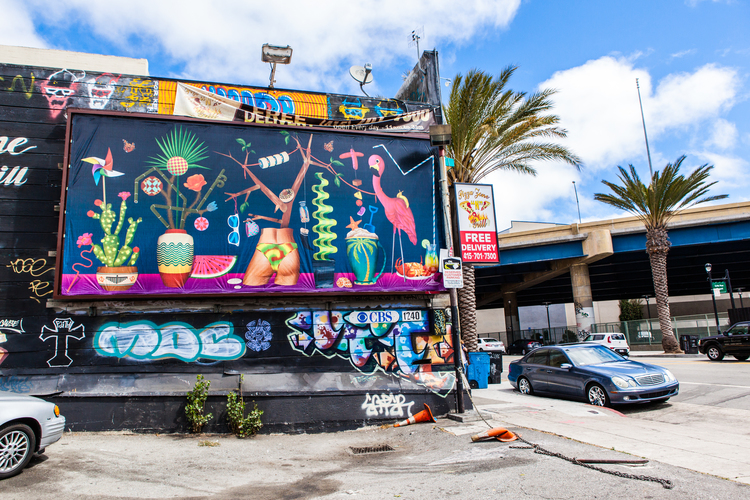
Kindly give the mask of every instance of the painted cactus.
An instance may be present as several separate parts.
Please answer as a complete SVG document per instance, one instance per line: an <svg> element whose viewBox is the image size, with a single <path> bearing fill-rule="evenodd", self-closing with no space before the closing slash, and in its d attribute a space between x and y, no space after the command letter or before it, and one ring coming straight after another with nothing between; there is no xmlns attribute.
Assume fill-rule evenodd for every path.
<svg viewBox="0 0 750 500"><path fill-rule="evenodd" d="M121 248L119 235L123 227L127 208L126 199L132 194L128 192L121 192L118 196L122 199L118 217L112 209L112 204L96 200L94 204L102 210L101 215L91 210L86 214L93 219L98 219L105 234L101 241L101 245L93 244L92 248L96 257L107 267L116 267L124 265L126 261L128 266L133 266L137 260L140 252L138 248L133 249L130 246L138 226L142 221L140 217L136 220L129 218L123 246ZM116 221L114 232L112 228Z"/></svg>

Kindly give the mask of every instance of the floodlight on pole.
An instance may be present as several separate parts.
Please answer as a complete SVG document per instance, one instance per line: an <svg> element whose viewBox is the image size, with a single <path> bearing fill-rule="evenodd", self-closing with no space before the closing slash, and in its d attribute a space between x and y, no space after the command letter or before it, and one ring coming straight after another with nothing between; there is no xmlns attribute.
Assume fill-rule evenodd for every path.
<svg viewBox="0 0 750 500"><path fill-rule="evenodd" d="M290 46L276 46L268 44L264 44L262 47L262 61L267 62L271 64L271 72L269 80L269 88L274 88L275 78L276 64L289 64L291 61L293 50Z"/></svg>

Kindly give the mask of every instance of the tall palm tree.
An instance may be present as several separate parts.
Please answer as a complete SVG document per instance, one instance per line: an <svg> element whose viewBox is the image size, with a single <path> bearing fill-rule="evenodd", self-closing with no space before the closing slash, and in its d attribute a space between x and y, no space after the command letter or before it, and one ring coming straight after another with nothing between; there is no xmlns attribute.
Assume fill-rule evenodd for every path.
<svg viewBox="0 0 750 500"><path fill-rule="evenodd" d="M454 159L455 166L448 172L449 182L476 183L494 171L509 170L523 174L536 175L535 162L549 160L561 160L580 169L582 161L566 148L549 140L566 137L566 131L558 126L559 117L550 113L553 105L550 98L556 90L547 89L529 95L505 87L517 68L509 65L495 78L479 70L474 69L468 72L465 77L460 74L455 77L448 104L443 109L446 122L451 125L452 143L447 148L448 155ZM462 334L468 349L474 351L477 347L475 282L473 265L465 265L464 270L464 288L459 290L459 302Z"/></svg>
<svg viewBox="0 0 750 500"><path fill-rule="evenodd" d="M726 198L727 195L706 196L709 189L717 181L706 183L713 166L705 164L699 167L686 177L679 173L680 166L686 157L682 155L674 164L667 164L663 170L654 172L650 183L647 187L639 177L634 167L630 164L629 171L619 166L620 185L603 180L603 184L610 188L613 194L594 194L596 200L631 213L640 219L646 227L646 250L649 256L657 306L658 317L662 334L662 345L666 353L677 353L682 352L672 330L668 297L667 270L667 255L671 244L668 235L667 226L672 217L683 210L698 204Z"/></svg>

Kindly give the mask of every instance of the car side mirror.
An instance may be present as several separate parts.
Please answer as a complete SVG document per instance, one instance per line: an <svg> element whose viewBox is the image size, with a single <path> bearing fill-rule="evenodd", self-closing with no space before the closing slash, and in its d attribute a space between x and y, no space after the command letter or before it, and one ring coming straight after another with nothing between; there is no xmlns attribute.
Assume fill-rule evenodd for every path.
<svg viewBox="0 0 750 500"><path fill-rule="evenodd" d="M560 368L564 370L569 370L572 368L572 364L566 363L564 363L560 365Z"/></svg>

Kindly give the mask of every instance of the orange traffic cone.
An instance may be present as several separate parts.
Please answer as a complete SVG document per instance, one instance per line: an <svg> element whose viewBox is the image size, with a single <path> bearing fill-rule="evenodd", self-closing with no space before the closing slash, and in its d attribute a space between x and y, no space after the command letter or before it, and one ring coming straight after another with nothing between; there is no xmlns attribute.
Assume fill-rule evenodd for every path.
<svg viewBox="0 0 750 500"><path fill-rule="evenodd" d="M505 442L513 441L517 439L517 436L513 433L502 427L498 427L496 428L490 429L479 434L472 436L471 439L474 442L482 440L491 438L495 438L500 441Z"/></svg>
<svg viewBox="0 0 750 500"><path fill-rule="evenodd" d="M415 415L401 422L394 424L394 427L404 426L416 423L425 422L430 422L435 423L436 421L434 418L428 405L425 402L424 407L426 408Z"/></svg>

